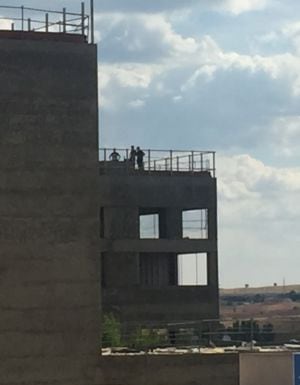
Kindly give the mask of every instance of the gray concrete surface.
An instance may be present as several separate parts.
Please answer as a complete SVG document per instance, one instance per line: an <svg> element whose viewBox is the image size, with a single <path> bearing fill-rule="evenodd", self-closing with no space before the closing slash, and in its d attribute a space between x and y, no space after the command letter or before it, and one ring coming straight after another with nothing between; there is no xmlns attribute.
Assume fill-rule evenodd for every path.
<svg viewBox="0 0 300 385"><path fill-rule="evenodd" d="M293 385L292 368L292 352L277 352L275 353L246 353L240 354L240 385Z"/></svg>
<svg viewBox="0 0 300 385"><path fill-rule="evenodd" d="M238 354L209 354L205 355L195 354L185 354L183 355L155 355L133 356L106 356L101 358L100 365L97 378L98 384L113 385L239 385L239 367ZM268 385L258 383L256 385Z"/></svg>
<svg viewBox="0 0 300 385"><path fill-rule="evenodd" d="M96 47L82 42L34 41L24 33L22 39L7 39L0 34L0 274L0 385L69 385L90 385L94 380L100 341L99 233L98 166L98 135L97 62Z"/></svg>

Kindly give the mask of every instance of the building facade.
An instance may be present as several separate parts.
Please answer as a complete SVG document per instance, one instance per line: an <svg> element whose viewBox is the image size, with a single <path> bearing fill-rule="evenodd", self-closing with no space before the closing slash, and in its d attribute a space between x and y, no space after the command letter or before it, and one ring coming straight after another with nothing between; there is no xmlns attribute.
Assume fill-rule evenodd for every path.
<svg viewBox="0 0 300 385"><path fill-rule="evenodd" d="M183 154L178 152L166 153L157 160L153 160L155 153L149 151L145 156L144 169L138 169L125 159L118 162L106 160L100 161L100 173L101 189L99 193L101 234L103 309L104 313L113 313L125 324L151 325L156 326L219 318L218 285L217 230L217 208L216 183L213 153L192 152Z"/></svg>
<svg viewBox="0 0 300 385"><path fill-rule="evenodd" d="M95 45L87 43L85 36L63 33L16 30L12 31L0 31L0 251L0 385L12 384L19 385L47 384L64 385L89 385L93 384L100 347L100 291L98 191L98 127L97 50Z"/></svg>

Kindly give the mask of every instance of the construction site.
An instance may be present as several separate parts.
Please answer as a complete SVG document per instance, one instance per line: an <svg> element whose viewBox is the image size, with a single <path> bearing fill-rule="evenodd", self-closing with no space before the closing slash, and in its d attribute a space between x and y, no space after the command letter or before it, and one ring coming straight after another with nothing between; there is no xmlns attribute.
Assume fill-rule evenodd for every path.
<svg viewBox="0 0 300 385"><path fill-rule="evenodd" d="M55 11L20 7L0 6L8 27L0 31L0 264L0 385L7 385L284 385L293 385L294 350L288 349L255 349L252 343L243 350L218 348L213 340L220 328L219 297L216 155L214 151L159 150L143 149L141 158L132 157L131 148L103 148L99 140L98 57L94 34L94 5L92 0L88 8L83 2L78 14L64 9ZM102 346L103 318L108 315L116 320L128 342L133 330L140 329L141 336L154 331L161 340L132 350Z"/></svg>

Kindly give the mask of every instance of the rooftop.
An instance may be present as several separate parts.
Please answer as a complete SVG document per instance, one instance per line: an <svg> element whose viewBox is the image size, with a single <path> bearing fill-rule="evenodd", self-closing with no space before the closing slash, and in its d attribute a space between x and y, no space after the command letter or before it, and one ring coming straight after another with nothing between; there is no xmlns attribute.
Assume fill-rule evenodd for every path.
<svg viewBox="0 0 300 385"><path fill-rule="evenodd" d="M91 3L90 16L86 12L84 3L81 3L81 8L80 12L70 12L65 8L58 10L53 10L36 8L21 6L10 6L0 5L0 37L4 38L19 39L42 40L53 40L79 42L89 42L94 43L93 1Z"/></svg>
<svg viewBox="0 0 300 385"><path fill-rule="evenodd" d="M148 173L169 173L167 174L191 173L199 175L208 175L215 177L216 172L215 165L215 151L185 150L164 150L142 149L139 155L136 147L135 153L132 153L130 148L99 148L100 168L103 173L109 170L120 170L135 174L139 172Z"/></svg>

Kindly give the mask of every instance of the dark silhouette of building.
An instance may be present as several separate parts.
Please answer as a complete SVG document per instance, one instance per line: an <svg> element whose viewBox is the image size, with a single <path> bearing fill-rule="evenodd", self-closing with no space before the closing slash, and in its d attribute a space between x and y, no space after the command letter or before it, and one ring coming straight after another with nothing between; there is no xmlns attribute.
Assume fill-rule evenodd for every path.
<svg viewBox="0 0 300 385"><path fill-rule="evenodd" d="M80 24L78 34L64 32L68 25L60 24L62 33L27 31L29 20L19 20L12 31L0 31L0 270L0 383L20 385L47 384L71 384L90 385L94 380L100 345L100 310L99 259L98 140L97 49L94 44L88 44L84 26ZM59 14L60 19L74 19L75 15ZM32 12L21 7L18 14ZM87 16L78 14L81 23ZM31 21L30 30L38 26ZM53 21L56 14L52 14L48 17ZM36 11L34 18L40 17ZM46 20L44 13L40 19Z"/></svg>
<svg viewBox="0 0 300 385"><path fill-rule="evenodd" d="M219 313L218 292L217 227L217 209L216 182L214 166L214 153L198 152L181 153L177 152L160 153L158 159L155 151L149 152L145 155L145 170L134 169L127 161L116 164L105 160L100 161L100 181L101 187L99 195L101 224L102 279L103 295L103 311L116 314L123 324L158 325L218 318ZM104 159L110 150L105 150Z"/></svg>

